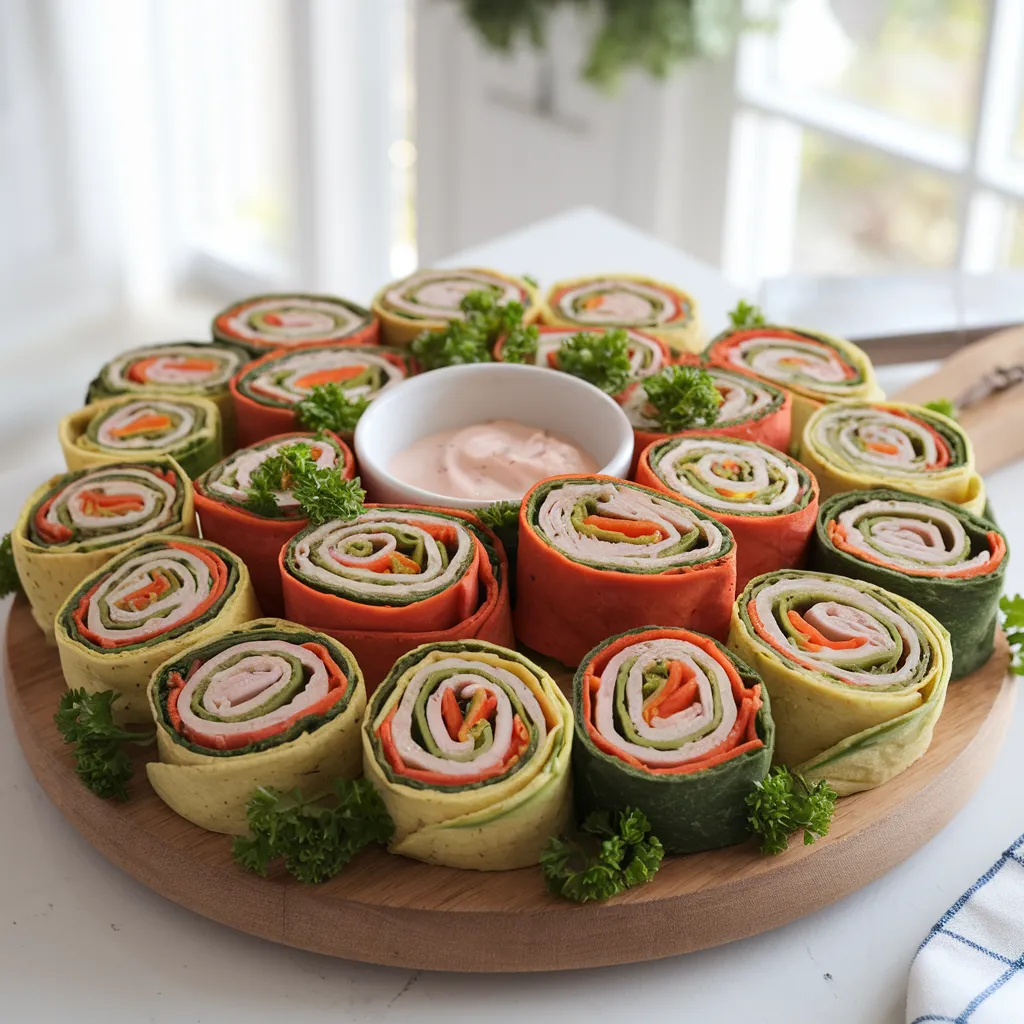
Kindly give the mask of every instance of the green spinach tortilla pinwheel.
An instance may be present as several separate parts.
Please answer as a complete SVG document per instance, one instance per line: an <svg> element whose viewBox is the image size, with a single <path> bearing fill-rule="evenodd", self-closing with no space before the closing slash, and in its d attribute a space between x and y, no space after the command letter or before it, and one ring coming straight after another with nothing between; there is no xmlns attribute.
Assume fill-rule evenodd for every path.
<svg viewBox="0 0 1024 1024"><path fill-rule="evenodd" d="M69 689L83 688L90 692L113 690L122 696L114 710L121 721L149 722L146 690L151 674L158 664L204 637L257 616L260 612L245 564L229 550L207 541L158 534L138 542L85 578L67 598L56 617L56 638L63 673Z"/></svg>
<svg viewBox="0 0 1024 1024"><path fill-rule="evenodd" d="M775 449L750 441L697 433L674 436L653 444L641 452L635 478L639 483L673 495L708 512L731 530L737 545L737 590L741 590L751 578L775 569L802 567L818 511L818 484L802 465Z"/></svg>
<svg viewBox="0 0 1024 1024"><path fill-rule="evenodd" d="M657 336L678 352L699 352L703 345L696 300L690 294L675 286L645 276L630 274L603 274L563 280L555 283L547 293L541 311L541 321L546 324L582 330L604 327L634 328Z"/></svg>
<svg viewBox="0 0 1024 1024"><path fill-rule="evenodd" d="M1006 538L996 526L957 505L904 492L884 488L836 495L821 506L817 521L814 567L823 571L863 579L909 599L935 616L950 633L952 648L952 679L960 678L983 665L992 656L999 601L1008 560Z"/></svg>
<svg viewBox="0 0 1024 1024"><path fill-rule="evenodd" d="M793 396L792 433L793 453L798 456L804 426L815 410L827 403L841 400L856 401L874 401L884 398L869 358L858 346L846 340L816 331L767 324L731 328L717 335L709 344L703 355L713 365L750 372L788 390Z"/></svg>
<svg viewBox="0 0 1024 1024"><path fill-rule="evenodd" d="M231 436L234 422L234 410L229 388L230 379L252 359L248 352L234 345L216 342L183 341L139 347L123 353L106 363L89 386L86 402L123 395L199 396L211 399L218 406L226 436Z"/></svg>
<svg viewBox="0 0 1024 1024"><path fill-rule="evenodd" d="M508 645L514 644L508 590L506 555L498 538L473 515L459 510L370 504L364 513L350 521L333 520L306 528L283 546L279 563L286 616L336 637L354 652L361 665L370 694L399 657L421 644L444 640L478 639Z"/></svg>
<svg viewBox="0 0 1024 1024"><path fill-rule="evenodd" d="M981 516L986 504L984 482L975 469L973 447L967 434L954 420L924 407L902 403L838 403L824 407L812 416L804 429L800 459L817 478L823 500L838 493L880 486L894 487L928 497L954 502Z"/></svg>
<svg viewBox="0 0 1024 1024"><path fill-rule="evenodd" d="M360 772L359 728L367 702L359 666L347 648L330 638L285 620L264 618L223 629L184 648L157 668L148 687L150 711L155 722L159 760L147 764L148 779L159 797L176 813L206 830L238 835L247 834L246 804L258 786L286 792L300 787L304 796L313 800L330 792L337 778L356 778Z"/></svg>
<svg viewBox="0 0 1024 1024"><path fill-rule="evenodd" d="M235 303L218 313L212 324L213 337L220 341L242 346L255 357L283 348L347 341L353 343L375 344L378 337L378 326L369 311L354 303L333 296L295 293L254 296Z"/></svg>
<svg viewBox="0 0 1024 1024"><path fill-rule="evenodd" d="M641 809L667 852L684 854L739 843L748 836L746 797L769 771L774 743L774 726L760 678L715 640L689 630L646 627L611 637L588 654L575 675L573 697L576 732L574 744L574 793L580 817L594 810L625 811L629 806Z"/></svg>
<svg viewBox="0 0 1024 1024"><path fill-rule="evenodd" d="M248 447L268 437L301 429L296 414L296 406L318 385L335 384L343 390L347 398L372 400L384 391L398 385L414 372L414 365L404 352L381 346L341 343L273 353L251 364L232 380L231 389L235 406L239 447Z"/></svg>
<svg viewBox="0 0 1024 1024"><path fill-rule="evenodd" d="M398 660L370 701L362 731L364 773L379 793L395 825L392 852L435 864L476 870L504 870L536 864L547 838L564 830L571 811L570 761L573 735L571 707L551 677L529 659L509 649L481 641L457 641L422 645Z"/></svg>
<svg viewBox="0 0 1024 1024"><path fill-rule="evenodd" d="M776 728L775 761L799 770L810 780L826 779L840 795L873 788L898 775L926 752L945 699L952 657L948 632L931 614L905 598L867 582L816 572L779 571L752 579L735 603L727 646L760 675L769 694Z"/></svg>
<svg viewBox="0 0 1024 1024"><path fill-rule="evenodd" d="M524 310L523 323L529 324L536 320L539 313L535 288L527 280L480 267L455 269L422 269L405 278L388 284L377 293L372 304L373 313L379 318L383 339L387 344L406 347L423 332L442 330L451 320L464 319L461 302L470 291L484 291L490 293L501 306L514 301L520 303Z"/></svg>
<svg viewBox="0 0 1024 1024"><path fill-rule="evenodd" d="M706 513L674 497L609 476L560 476L541 481L523 498L520 514L517 575L516 635L527 647L576 667L589 650L613 634L653 623L689 627L724 639L735 591L736 547L730 530Z"/></svg>
<svg viewBox="0 0 1024 1024"><path fill-rule="evenodd" d="M71 471L114 462L149 461L155 456L172 456L190 477L198 476L222 456L222 435L221 418L216 405L208 399L194 396L165 397L155 396L127 396L98 400L64 417L59 424L58 435L67 466Z"/></svg>
<svg viewBox="0 0 1024 1024"><path fill-rule="evenodd" d="M681 356L676 362L705 369L722 400L713 423L700 423L678 433L707 433L760 442L781 451L788 450L791 438L792 399L789 393L748 373L705 364L697 356ZM634 429L634 459L650 444L670 435L660 423L658 411L649 402L642 380L630 385L618 398Z"/></svg>
<svg viewBox="0 0 1024 1024"><path fill-rule="evenodd" d="M26 503L11 534L14 560L34 618L49 641L53 641L55 616L70 592L86 577L138 539L157 533L193 536L197 533L192 485L173 458L155 458L149 462L105 465L53 477L35 491Z"/></svg>

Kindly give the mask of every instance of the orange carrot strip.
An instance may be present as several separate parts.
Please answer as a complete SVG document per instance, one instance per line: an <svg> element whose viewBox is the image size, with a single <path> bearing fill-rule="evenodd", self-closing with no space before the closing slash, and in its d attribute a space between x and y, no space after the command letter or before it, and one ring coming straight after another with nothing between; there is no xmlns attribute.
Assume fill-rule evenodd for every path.
<svg viewBox="0 0 1024 1024"><path fill-rule="evenodd" d="M293 383L295 388L304 390L329 383L339 383L357 377L366 371L366 366L362 364L354 364L312 372L295 379Z"/></svg>
<svg viewBox="0 0 1024 1024"><path fill-rule="evenodd" d="M165 430L170 427L171 421L169 416L162 414L146 414L138 417L123 426L112 428L111 433L118 438L130 437L135 434L158 430Z"/></svg>
<svg viewBox="0 0 1024 1024"><path fill-rule="evenodd" d="M795 610L790 610L787 617L792 625L806 640L805 646L809 649L814 650L824 647L834 650L847 650L856 649L864 645L868 642L866 637L856 637L841 641L828 638L808 622Z"/></svg>
<svg viewBox="0 0 1024 1024"><path fill-rule="evenodd" d="M441 712L444 723L450 738L457 741L463 738L461 734L464 726L463 716L454 692L450 687L444 691L441 702Z"/></svg>
<svg viewBox="0 0 1024 1024"><path fill-rule="evenodd" d="M597 529L617 533L630 538L638 538L657 534L663 539L667 538L668 534L664 527L651 521L623 519L594 515L589 515L583 519L584 525Z"/></svg>

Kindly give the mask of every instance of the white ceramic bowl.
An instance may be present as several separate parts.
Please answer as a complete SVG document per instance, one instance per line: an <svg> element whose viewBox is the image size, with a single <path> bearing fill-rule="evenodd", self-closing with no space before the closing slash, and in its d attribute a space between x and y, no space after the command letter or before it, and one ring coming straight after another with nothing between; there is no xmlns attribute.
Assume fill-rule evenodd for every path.
<svg viewBox="0 0 1024 1024"><path fill-rule="evenodd" d="M628 473L633 451L633 430L626 415L617 403L594 386L565 373L532 366L498 363L481 363L451 367L415 376L374 400L358 422L354 440L361 478L371 500L387 503L434 505L471 509L488 505L489 501L451 497L412 486L394 477L388 470L392 457L426 435L496 419L511 419L552 432L574 442L592 455L603 474L622 477Z"/></svg>

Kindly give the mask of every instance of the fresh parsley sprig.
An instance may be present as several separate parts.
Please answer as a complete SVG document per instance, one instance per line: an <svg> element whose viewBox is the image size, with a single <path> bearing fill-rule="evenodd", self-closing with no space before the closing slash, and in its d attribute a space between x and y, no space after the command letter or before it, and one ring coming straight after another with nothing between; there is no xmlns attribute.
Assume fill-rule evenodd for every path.
<svg viewBox="0 0 1024 1024"><path fill-rule="evenodd" d="M956 408L953 402L947 398L941 398L926 402L923 407L952 419L956 419Z"/></svg>
<svg viewBox="0 0 1024 1024"><path fill-rule="evenodd" d="M518 302L499 304L497 296L492 291L480 289L467 292L460 302L460 308L465 315L463 319L454 319L438 331L425 331L412 341L411 348L422 368L427 371L453 365L491 361L493 346L499 337L512 335L523 328L524 307Z"/></svg>
<svg viewBox="0 0 1024 1024"><path fill-rule="evenodd" d="M556 895L578 902L605 900L630 887L649 881L657 871L665 853L659 839L651 834L647 816L640 810L628 808L614 816L607 812L593 812L583 822L581 835L574 839L550 837L541 855L541 866L548 889Z"/></svg>
<svg viewBox="0 0 1024 1024"><path fill-rule="evenodd" d="M756 305L740 300L737 305L728 315L734 327L763 326L766 321L761 309Z"/></svg>
<svg viewBox="0 0 1024 1024"><path fill-rule="evenodd" d="M536 357L539 341L539 332L536 326L532 325L524 326L520 325L509 332L504 339L501 351L501 358L502 362L521 364L532 363Z"/></svg>
<svg viewBox="0 0 1024 1024"><path fill-rule="evenodd" d="M1024 596L1017 594L1012 597L1004 594L1000 600L1000 608L1002 612L1002 626L1013 655L1011 669L1016 675L1024 675Z"/></svg>
<svg viewBox="0 0 1024 1024"><path fill-rule="evenodd" d="M361 487L359 478L344 480L336 468L318 466L312 452L312 443L301 441L286 446L260 464L251 475L245 507L256 514L269 518L281 518L282 512L276 500L277 493L289 490L310 522L316 526L333 519L348 520L356 518L364 511L365 490Z"/></svg>
<svg viewBox="0 0 1024 1024"><path fill-rule="evenodd" d="M582 332L575 334L562 343L558 350L557 360L559 368L592 384L608 394L620 394L630 382L632 373L628 337L624 329L615 329L600 333Z"/></svg>
<svg viewBox="0 0 1024 1024"><path fill-rule="evenodd" d="M295 406L297 418L302 425L311 431L329 431L339 434L349 434L354 431L359 419L369 406L370 400L364 395L350 396L338 383L331 382L313 386L308 395Z"/></svg>
<svg viewBox="0 0 1024 1024"><path fill-rule="evenodd" d="M127 784L133 773L132 763L123 746L126 742L144 746L154 739L155 729L136 731L123 729L114 722L112 707L121 695L111 690L90 693L84 689L71 689L62 696L53 719L65 743L73 744L77 773L87 787L101 798L128 799Z"/></svg>
<svg viewBox="0 0 1024 1024"><path fill-rule="evenodd" d="M485 507L476 510L476 514L482 522L496 532L510 527L514 527L518 524L521 502L504 501L495 502Z"/></svg>
<svg viewBox="0 0 1024 1024"><path fill-rule="evenodd" d="M12 540L11 534L7 532L0 541L0 599L11 594L23 593L23 589L13 555Z"/></svg>
<svg viewBox="0 0 1024 1024"><path fill-rule="evenodd" d="M746 803L749 810L748 822L750 830L761 838L761 853L777 854L787 850L790 836L802 828L804 833L804 844L808 845L828 833L838 795L824 779L811 786L799 773L791 773L784 765L773 769L763 781L756 783L753 791L747 796Z"/></svg>
<svg viewBox="0 0 1024 1024"><path fill-rule="evenodd" d="M709 373L700 367L672 365L642 380L649 404L655 409L658 423L664 432L673 433L699 426L710 426L716 421L722 397Z"/></svg>
<svg viewBox="0 0 1024 1024"><path fill-rule="evenodd" d="M246 807L250 835L234 839L232 852L236 863L265 877L272 862L282 859L286 870L299 881L310 884L323 882L337 874L360 850L369 845L386 843L393 834L394 826L378 794L369 781L336 779L333 800L326 802L307 801L299 788L285 794L264 786L256 789Z"/></svg>

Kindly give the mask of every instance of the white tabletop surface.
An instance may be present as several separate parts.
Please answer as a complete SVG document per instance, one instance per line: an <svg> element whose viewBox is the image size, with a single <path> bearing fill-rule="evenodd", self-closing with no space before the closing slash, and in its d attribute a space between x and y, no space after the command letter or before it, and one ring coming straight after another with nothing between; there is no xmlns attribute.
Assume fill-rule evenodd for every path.
<svg viewBox="0 0 1024 1024"><path fill-rule="evenodd" d="M902 1021L907 972L913 953L933 922L1024 828L1024 701L1020 700L995 766L964 810L938 836L889 874L832 907L767 934L721 948L644 964L559 974L465 976L367 966L292 950L234 932L165 901L103 860L51 806L20 755L5 705L0 705L0 865L0 1019L21 1022L267 1022L511 1022L585 1019L589 1022L678 1021L893 1024ZM716 272L596 211L580 209L453 258L452 263L489 265L512 272L531 272L541 280L606 269L640 270L691 287L702 301L709 327L716 330L736 296ZM152 341L202 328L211 310L172 312L131 332L106 330L89 345L79 335L68 348L57 388L44 391L29 364L11 366L5 357L3 389L9 396L31 393L32 417L56 422L112 345ZM53 435L28 449L5 431L0 449L0 531L8 531L24 498L43 478L62 467ZM988 481L995 508L1014 545L1024 551L1024 481L1018 466L994 474ZM885 367L883 385L898 388L918 370ZM1023 560L1010 565L1008 590L1024 590ZM47 354L49 381L61 350L56 342Z"/></svg>

